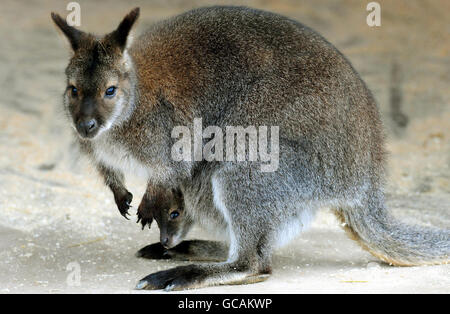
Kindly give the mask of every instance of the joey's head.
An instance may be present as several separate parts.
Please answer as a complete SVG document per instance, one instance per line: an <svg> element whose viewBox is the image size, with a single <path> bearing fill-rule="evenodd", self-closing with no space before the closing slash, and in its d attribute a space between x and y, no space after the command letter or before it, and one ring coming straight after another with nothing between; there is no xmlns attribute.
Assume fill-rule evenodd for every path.
<svg viewBox="0 0 450 314"><path fill-rule="evenodd" d="M171 248L179 244L186 236L192 225L191 219L185 212L183 196L180 191L172 191L171 197L165 197L164 201L159 202L157 207L153 211L153 217L156 221L160 230L160 243L166 248Z"/></svg>
<svg viewBox="0 0 450 314"><path fill-rule="evenodd" d="M56 25L69 41L73 54L66 69L67 85L64 95L65 110L72 120L74 127L82 138L91 139L115 125L118 125L128 117L133 109L135 93L135 75L132 61L127 52L127 48L130 44L129 34L132 27L139 15L139 8L136 8L127 15L113 32L101 37L86 33L68 25L65 19L61 18L58 14L52 13L51 16Z"/></svg>

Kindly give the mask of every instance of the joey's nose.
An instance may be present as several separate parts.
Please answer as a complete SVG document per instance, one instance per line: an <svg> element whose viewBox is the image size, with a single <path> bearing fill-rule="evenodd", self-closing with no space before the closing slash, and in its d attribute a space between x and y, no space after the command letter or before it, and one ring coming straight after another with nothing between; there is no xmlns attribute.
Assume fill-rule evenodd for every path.
<svg viewBox="0 0 450 314"><path fill-rule="evenodd" d="M161 244L165 247L167 247L169 241L168 237L164 238L161 238Z"/></svg>
<svg viewBox="0 0 450 314"><path fill-rule="evenodd" d="M81 136L85 137L89 137L93 135L97 129L97 123L95 119L89 119L87 120L82 120L77 123L77 129Z"/></svg>

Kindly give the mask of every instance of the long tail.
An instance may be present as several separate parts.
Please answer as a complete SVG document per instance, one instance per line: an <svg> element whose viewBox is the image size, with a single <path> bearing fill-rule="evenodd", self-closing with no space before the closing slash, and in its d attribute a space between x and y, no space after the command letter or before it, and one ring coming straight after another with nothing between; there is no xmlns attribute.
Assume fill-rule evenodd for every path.
<svg viewBox="0 0 450 314"><path fill-rule="evenodd" d="M450 262L450 229L443 230L404 224L398 221L387 212L383 205L378 204L374 209L374 203L364 208L359 207L341 208L335 211L338 218L351 238L357 241L365 249L374 255L387 263L400 266L428 265L435 264L446 264Z"/></svg>

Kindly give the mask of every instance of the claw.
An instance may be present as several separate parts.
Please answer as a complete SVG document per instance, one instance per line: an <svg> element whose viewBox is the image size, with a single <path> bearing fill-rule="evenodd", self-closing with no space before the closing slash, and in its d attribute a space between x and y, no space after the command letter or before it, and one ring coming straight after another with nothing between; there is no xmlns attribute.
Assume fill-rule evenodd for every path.
<svg viewBox="0 0 450 314"><path fill-rule="evenodd" d="M141 290L145 289L145 288L148 284L149 283L145 280L140 280L142 281L139 281L135 288L137 290Z"/></svg>
<svg viewBox="0 0 450 314"><path fill-rule="evenodd" d="M130 207L133 207L129 204L131 204L133 196L130 192L126 192L128 193L121 199L120 199L117 201L116 202L119 208L120 213L125 219L130 220L127 216L128 215L129 216L130 215L128 211Z"/></svg>
<svg viewBox="0 0 450 314"><path fill-rule="evenodd" d="M141 222L142 228L143 231L145 226L145 225L143 220L141 216L140 216L138 212L138 218L136 222L137 223Z"/></svg>
<svg viewBox="0 0 450 314"><path fill-rule="evenodd" d="M148 225L150 230L152 219L147 218L142 216L138 210L137 216L138 216L136 223L141 223L142 227L142 230L144 230L145 226Z"/></svg>
<svg viewBox="0 0 450 314"><path fill-rule="evenodd" d="M173 289L177 286L173 284L168 284L170 285L167 285L164 289L165 292L169 292L173 290L175 290Z"/></svg>
<svg viewBox="0 0 450 314"><path fill-rule="evenodd" d="M140 290L144 289L149 290L157 290L162 289L167 291L187 289L197 284L204 274L203 272L197 269L197 266L193 265L189 265L187 266L181 266L167 270L154 273L147 276L140 280L136 285L136 289Z"/></svg>

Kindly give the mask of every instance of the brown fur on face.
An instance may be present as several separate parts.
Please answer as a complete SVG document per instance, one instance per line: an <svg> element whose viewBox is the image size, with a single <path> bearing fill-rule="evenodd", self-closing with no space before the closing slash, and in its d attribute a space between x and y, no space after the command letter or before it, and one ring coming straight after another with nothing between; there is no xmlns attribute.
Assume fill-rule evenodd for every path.
<svg viewBox="0 0 450 314"><path fill-rule="evenodd" d="M134 102L134 71L126 49L128 34L140 11L136 9L127 15L116 30L99 39L93 35L82 32L70 26L58 15L52 13L52 17L55 23L66 36L71 44L74 53L66 69L67 87L64 96L65 107L81 137L92 138L114 125L124 120ZM86 133L83 128L88 121L94 121L95 128ZM108 89L114 91L113 95L107 95Z"/></svg>
<svg viewBox="0 0 450 314"><path fill-rule="evenodd" d="M178 191L172 191L169 206L161 207L157 210L154 211L154 216L160 230L160 243L167 248L171 248L179 244L184 238L189 230L191 225L189 217L187 217L185 212L182 194Z"/></svg>

